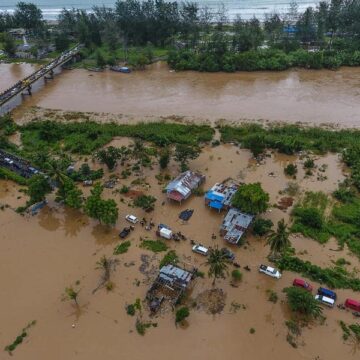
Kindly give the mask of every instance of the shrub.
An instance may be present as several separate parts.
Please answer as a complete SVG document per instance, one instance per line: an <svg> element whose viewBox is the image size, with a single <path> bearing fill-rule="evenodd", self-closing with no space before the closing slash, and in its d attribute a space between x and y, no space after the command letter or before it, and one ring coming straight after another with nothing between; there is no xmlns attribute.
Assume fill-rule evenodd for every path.
<svg viewBox="0 0 360 360"><path fill-rule="evenodd" d="M267 234L271 229L273 225L273 222L269 219L257 218L253 223L253 233L258 236L263 236Z"/></svg>
<svg viewBox="0 0 360 360"><path fill-rule="evenodd" d="M160 268L169 264L174 264L178 263L179 259L178 256L174 250L170 250L163 258L160 262L159 267Z"/></svg>
<svg viewBox="0 0 360 360"><path fill-rule="evenodd" d="M241 185L235 194L232 200L232 205L242 211L252 214L256 214L264 212L268 207L269 198L269 194L265 192L262 188L260 183L254 183L248 184Z"/></svg>
<svg viewBox="0 0 360 360"><path fill-rule="evenodd" d="M131 242L129 241L125 241L115 247L113 254L116 255L122 254L127 252L130 246L131 246Z"/></svg>
<svg viewBox="0 0 360 360"><path fill-rule="evenodd" d="M168 247L163 241L157 240L145 240L141 243L140 247L151 251L156 252L154 253L166 251L168 248Z"/></svg>
<svg viewBox="0 0 360 360"><path fill-rule="evenodd" d="M284 169L284 173L289 176L295 176L297 172L297 166L293 164L288 164Z"/></svg>
<svg viewBox="0 0 360 360"><path fill-rule="evenodd" d="M317 208L306 208L298 207L296 208L295 208L293 213L303 225L316 229L321 229L323 226L323 218L320 212Z"/></svg>
<svg viewBox="0 0 360 360"><path fill-rule="evenodd" d="M304 168L307 169L313 169L315 166L314 160L310 158L307 158L305 162L304 163Z"/></svg>
<svg viewBox="0 0 360 360"><path fill-rule="evenodd" d="M241 281L242 279L243 274L242 274L240 270L236 269L234 269L231 274L233 280L236 281Z"/></svg>
<svg viewBox="0 0 360 360"><path fill-rule="evenodd" d="M130 304L126 306L126 311L128 315L133 316L135 315L136 311L134 304Z"/></svg>
<svg viewBox="0 0 360 360"><path fill-rule="evenodd" d="M156 198L150 195L141 195L135 199L134 202L134 206L139 207L146 211L152 211L154 208L154 203L156 202Z"/></svg>
<svg viewBox="0 0 360 360"><path fill-rule="evenodd" d="M189 308L187 307L182 307L176 311L175 322L178 323L183 322L190 314Z"/></svg>

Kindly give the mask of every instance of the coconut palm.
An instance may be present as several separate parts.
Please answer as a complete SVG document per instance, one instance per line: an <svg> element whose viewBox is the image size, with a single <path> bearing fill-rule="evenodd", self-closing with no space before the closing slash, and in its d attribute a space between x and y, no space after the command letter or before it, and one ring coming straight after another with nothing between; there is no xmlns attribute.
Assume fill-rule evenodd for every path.
<svg viewBox="0 0 360 360"><path fill-rule="evenodd" d="M144 159L147 155L146 153L146 149L144 145L142 140L138 139L135 139L134 144L132 151L132 157L139 162L140 172L142 175L142 163Z"/></svg>
<svg viewBox="0 0 360 360"><path fill-rule="evenodd" d="M270 232L267 237L267 243L270 247L270 256L277 257L283 253L290 245L289 235L290 233L286 224L285 223L284 219L283 219L278 222L276 231L272 230Z"/></svg>
<svg viewBox="0 0 360 360"><path fill-rule="evenodd" d="M217 246L214 248L210 248L207 260L205 264L210 267L209 268L208 275L209 277L213 277L213 286L215 285L216 279L221 278L225 278L225 275L229 272L227 271L228 263L230 262L228 258L226 253L221 249L220 250Z"/></svg>

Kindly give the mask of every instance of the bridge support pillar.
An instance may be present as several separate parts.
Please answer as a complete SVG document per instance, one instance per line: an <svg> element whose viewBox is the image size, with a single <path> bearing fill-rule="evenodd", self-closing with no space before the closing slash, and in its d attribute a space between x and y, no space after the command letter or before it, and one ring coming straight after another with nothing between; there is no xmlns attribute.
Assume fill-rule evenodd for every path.
<svg viewBox="0 0 360 360"><path fill-rule="evenodd" d="M30 85L26 88L27 92L27 95L31 96L32 94L32 86Z"/></svg>

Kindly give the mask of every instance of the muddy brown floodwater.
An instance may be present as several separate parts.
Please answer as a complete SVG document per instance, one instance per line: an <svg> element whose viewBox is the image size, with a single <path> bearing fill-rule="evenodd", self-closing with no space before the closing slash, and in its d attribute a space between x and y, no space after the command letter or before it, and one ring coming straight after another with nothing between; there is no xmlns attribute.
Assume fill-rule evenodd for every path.
<svg viewBox="0 0 360 360"><path fill-rule="evenodd" d="M172 359L176 360L191 359L207 360L234 359L265 360L274 359L315 360L353 360L360 356L352 344L344 344L338 320L355 323L351 313L337 309L324 309L326 320L323 325L315 323L303 329L296 350L286 342L287 330L284 323L290 316L282 289L290 284L296 274L288 272L278 281L259 274L257 268L260 263L267 263L268 248L263 240L249 236L245 247L232 248L241 267L250 266L251 272L244 272L242 281L237 288L230 287L229 278L216 282L226 295L225 309L218 315L210 315L203 309L191 308L187 327L175 327L173 312L162 312L150 320L159 326L147 330L145 336L137 335L135 328L136 317L126 315L125 306L137 298L144 299L150 280L140 272L141 254L149 255L150 265L156 269L163 254L155 255L139 247L141 237L155 238L155 234L144 230L139 224L129 238L132 245L127 253L117 256L120 262L112 277L115 286L111 293L102 288L93 295L92 290L98 285L100 273L94 266L102 255L112 256L113 248L120 242L117 234L125 225L124 216L130 211L139 217L152 218L155 223L165 223L205 246L225 245L222 237L212 240L212 233L217 233L224 216L205 207L203 197L192 197L181 205L167 202L162 191L164 184L155 179L160 170L155 162L152 169L143 169L148 188L137 185L134 190L140 190L157 197L155 211L150 214L128 206L129 198L109 189L105 190L104 195L115 200L119 207L119 219L114 230L108 230L79 212L65 208L49 198L49 205L36 216L21 216L11 210L27 200L17 185L0 180L0 204L9 204L10 208L0 211L0 282L2 286L0 301L0 359L11 359L2 349L14 340L24 326L31 320L37 320L37 324L28 331L29 335L15 350L14 357L19 360L50 359L54 360L75 359L83 360L112 359ZM317 181L316 175L305 179L300 159L274 154L265 159L264 164L258 165L253 161L249 152L230 145L222 145L215 148L205 148L199 158L190 163L190 168L199 170L207 176L206 188L228 177L247 182L261 181L265 190L269 192L272 204L277 203L281 197L279 191L284 189L290 179L284 176L283 167L289 162L297 162L299 170L297 180L301 192L314 188L330 194L344 178L344 169L337 156L332 154L316 159L316 165L327 164L324 181ZM301 256L323 266L340 257L350 259L349 272L360 268L359 260L345 249L335 253L329 250L337 245L332 242L323 246L309 239L291 237L292 243ZM192 253L190 242L166 242L180 256L180 262L197 266L202 271L207 272L203 256ZM79 309L61 298L66 286L73 285L80 280ZM211 289L211 280L197 278L189 298L201 301L205 291ZM273 208L264 215L275 222L284 217L288 220L290 209L283 211ZM194 208L194 214L187 224L182 224L178 218L179 212L187 208ZM359 298L358 294L348 290L338 290L339 302L348 297ZM268 289L278 292L279 300L276 304L268 301ZM138 177L133 175L117 184L116 188L129 184ZM172 162L167 171L172 177L178 173L178 166ZM150 319L145 303L141 318ZM127 140L115 139L113 145L128 144ZM119 175L123 168L119 166L114 173ZM249 333L252 327L256 333Z"/></svg>
<svg viewBox="0 0 360 360"><path fill-rule="evenodd" d="M170 71L166 64L159 62L151 66L145 71L137 71L130 74L121 74L108 71L98 73L81 70L66 71L44 87L30 99L25 99L25 107L32 106L73 111L79 111L121 114L124 120L134 121L173 116L182 116L195 121L226 119L234 122L245 119L249 119L294 122L306 122L318 124L328 123L354 127L360 125L360 68L343 68L337 71L319 70L319 71L299 69L280 72L222 73L178 72Z"/></svg>
<svg viewBox="0 0 360 360"><path fill-rule="evenodd" d="M4 91L18 81L29 75L36 70L37 66L29 64L21 63L23 64L0 64L0 92Z"/></svg>

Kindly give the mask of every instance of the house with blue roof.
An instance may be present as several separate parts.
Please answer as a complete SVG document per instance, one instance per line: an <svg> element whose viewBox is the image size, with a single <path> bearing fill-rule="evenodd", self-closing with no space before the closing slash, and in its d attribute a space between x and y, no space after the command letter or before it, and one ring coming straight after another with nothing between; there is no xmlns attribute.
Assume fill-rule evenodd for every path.
<svg viewBox="0 0 360 360"><path fill-rule="evenodd" d="M220 212L224 209L229 209L231 205L231 201L239 186L240 185L231 180L233 179L228 179L221 183L216 183L210 190L206 192L205 197L205 204L211 208L216 210Z"/></svg>

